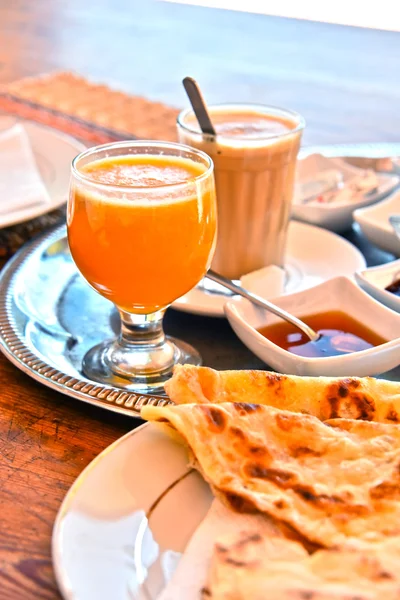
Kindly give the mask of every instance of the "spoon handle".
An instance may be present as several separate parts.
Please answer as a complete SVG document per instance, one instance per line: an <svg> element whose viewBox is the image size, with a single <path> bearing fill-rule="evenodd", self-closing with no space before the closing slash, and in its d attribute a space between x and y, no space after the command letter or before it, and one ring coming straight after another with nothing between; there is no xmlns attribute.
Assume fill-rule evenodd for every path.
<svg viewBox="0 0 400 600"><path fill-rule="evenodd" d="M199 87L196 81L190 77L185 77L182 82L191 103L194 112L199 123L201 129L204 134L207 134L216 137L216 132L212 124L206 105Z"/></svg>
<svg viewBox="0 0 400 600"><path fill-rule="evenodd" d="M314 330L301 320L275 305L264 299L250 292L244 288L236 284L231 280L209 269L206 275L207 278L225 287L234 293L247 299L254 304L266 310L287 321L299 329L312 341L318 340L320 336Z"/></svg>

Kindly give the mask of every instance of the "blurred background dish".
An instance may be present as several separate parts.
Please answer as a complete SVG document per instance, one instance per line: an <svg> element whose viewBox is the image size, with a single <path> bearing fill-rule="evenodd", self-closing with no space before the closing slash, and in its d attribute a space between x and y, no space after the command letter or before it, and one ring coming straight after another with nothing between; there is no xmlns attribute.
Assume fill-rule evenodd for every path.
<svg viewBox="0 0 400 600"><path fill-rule="evenodd" d="M320 154L311 154L299 160L297 166L295 192L292 210L292 218L307 222L338 232L345 231L351 227L353 220L353 213L356 209L371 205L381 200L391 192L399 183L400 179L396 174L376 172L372 167L361 168L353 165L342 158L329 158Z"/></svg>
<svg viewBox="0 0 400 600"><path fill-rule="evenodd" d="M383 250L400 257L400 242L395 233L389 221L389 216L400 213L400 191L396 191L384 200L372 206L356 210L353 217L360 227L362 232L370 242Z"/></svg>
<svg viewBox="0 0 400 600"><path fill-rule="evenodd" d="M355 273L355 279L364 290L371 294L374 298L393 310L400 312L400 259L392 262L362 270Z"/></svg>

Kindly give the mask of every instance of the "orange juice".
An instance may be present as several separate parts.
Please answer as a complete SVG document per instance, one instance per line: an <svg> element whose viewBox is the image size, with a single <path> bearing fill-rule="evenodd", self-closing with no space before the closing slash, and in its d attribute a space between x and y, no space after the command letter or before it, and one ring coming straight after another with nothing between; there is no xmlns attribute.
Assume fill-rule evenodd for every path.
<svg viewBox="0 0 400 600"><path fill-rule="evenodd" d="M205 165L177 156L138 155L118 156L95 161L84 166L80 171L84 179L72 182L68 216L68 238L72 255L80 271L93 288L120 308L132 313L148 314L167 306L191 289L202 279L211 261L216 230L215 194L212 177L202 180L201 176L206 170Z"/></svg>

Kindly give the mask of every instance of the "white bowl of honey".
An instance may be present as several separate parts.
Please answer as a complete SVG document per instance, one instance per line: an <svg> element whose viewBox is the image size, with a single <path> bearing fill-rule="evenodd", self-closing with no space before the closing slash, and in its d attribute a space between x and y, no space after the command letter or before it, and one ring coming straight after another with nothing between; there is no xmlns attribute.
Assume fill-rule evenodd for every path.
<svg viewBox="0 0 400 600"><path fill-rule="evenodd" d="M317 342L311 342L302 332L274 315L254 306L244 298L234 297L225 304L225 313L234 331L245 345L269 366L277 371L292 374L312 376L364 376L381 374L400 365L400 315L384 306L358 287L354 281L346 277L338 277L304 291L279 297L271 302L303 320L321 335Z"/></svg>

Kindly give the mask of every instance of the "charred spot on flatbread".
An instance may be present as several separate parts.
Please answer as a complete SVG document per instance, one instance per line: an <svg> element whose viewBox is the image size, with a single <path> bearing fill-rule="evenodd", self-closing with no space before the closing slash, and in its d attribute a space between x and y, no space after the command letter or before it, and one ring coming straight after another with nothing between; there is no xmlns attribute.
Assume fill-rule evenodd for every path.
<svg viewBox="0 0 400 600"><path fill-rule="evenodd" d="M348 418L366 420L373 420L376 412L374 399L364 391L359 389L361 386L360 380L348 378L331 383L326 390L326 400L324 414L325 419L334 418Z"/></svg>
<svg viewBox="0 0 400 600"><path fill-rule="evenodd" d="M295 447L291 448L291 452L293 457L298 458L306 456L311 456L318 457L322 456L320 452L307 446L293 446Z"/></svg>
<svg viewBox="0 0 400 600"><path fill-rule="evenodd" d="M201 410L206 418L211 431L214 433L222 433L227 425L227 419L225 414L223 410L219 406L199 405L200 410Z"/></svg>
<svg viewBox="0 0 400 600"><path fill-rule="evenodd" d="M238 402L233 404L234 408L239 414L243 416L247 414L256 412L260 410L260 405L258 404L246 403L242 402Z"/></svg>
<svg viewBox="0 0 400 600"><path fill-rule="evenodd" d="M397 475L397 480L395 474L392 480L388 481L384 481L380 483L376 486L370 490L370 497L375 500L384 499L395 499L400 500L400 482Z"/></svg>
<svg viewBox="0 0 400 600"><path fill-rule="evenodd" d="M285 384L287 380L287 376L272 372L265 372L265 382L270 393L273 389L273 393L278 397L282 397L285 392Z"/></svg>
<svg viewBox="0 0 400 600"><path fill-rule="evenodd" d="M293 484L293 482L297 480L296 475L287 471L270 468L266 467L263 463L250 462L250 463L245 464L243 470L246 476L250 478L263 479L268 480L273 482L280 487L286 487L289 483Z"/></svg>
<svg viewBox="0 0 400 600"><path fill-rule="evenodd" d="M283 381L287 379L287 376L273 372L265 372L266 382L267 380L268 385L273 386L278 385Z"/></svg>
<svg viewBox="0 0 400 600"><path fill-rule="evenodd" d="M239 494L234 493L227 491L224 495L223 500L230 508L236 512L241 513L253 513L257 512L257 507L250 501L245 497Z"/></svg>
<svg viewBox="0 0 400 600"><path fill-rule="evenodd" d="M287 508L288 508L288 506L284 499L277 499L279 500L275 500L274 503L275 507L280 510Z"/></svg>
<svg viewBox="0 0 400 600"><path fill-rule="evenodd" d="M400 421L400 416L398 412L394 409L393 404L389 409L386 415L386 419L391 422L395 423L399 423Z"/></svg>
<svg viewBox="0 0 400 600"><path fill-rule="evenodd" d="M237 426L230 426L229 430L233 437L238 439L239 441L243 443L247 442L247 437L244 432L243 429Z"/></svg>
<svg viewBox="0 0 400 600"><path fill-rule="evenodd" d="M259 446L252 445L248 446L248 452L251 456L255 456L261 458L261 457L265 457L268 455L268 451L265 447Z"/></svg>
<svg viewBox="0 0 400 600"><path fill-rule="evenodd" d="M284 431L290 431L297 426L298 422L298 416L294 413L281 413L276 415L276 422L278 427Z"/></svg>

